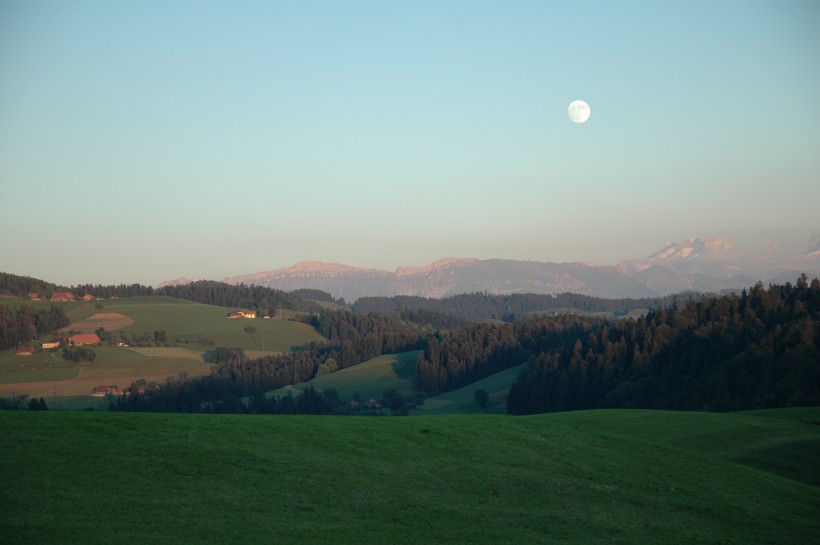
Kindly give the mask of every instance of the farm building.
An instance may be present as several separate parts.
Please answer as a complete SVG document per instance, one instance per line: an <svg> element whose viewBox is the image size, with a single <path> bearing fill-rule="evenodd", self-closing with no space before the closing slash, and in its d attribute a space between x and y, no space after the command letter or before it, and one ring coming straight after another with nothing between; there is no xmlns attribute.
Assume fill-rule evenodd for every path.
<svg viewBox="0 0 820 545"><path fill-rule="evenodd" d="M240 311L235 311L228 314L228 319L239 319L241 318L254 319L258 316L255 310L238 310Z"/></svg>
<svg viewBox="0 0 820 545"><path fill-rule="evenodd" d="M93 345L97 345L101 344L101 338L95 333L90 334L77 334L73 336L69 339L70 344L74 346Z"/></svg>
<svg viewBox="0 0 820 545"><path fill-rule="evenodd" d="M23 346L18 347L15 354L19 356L28 356L32 355L36 352L35 348L32 347L27 345L23 345Z"/></svg>
<svg viewBox="0 0 820 545"><path fill-rule="evenodd" d="M51 341L43 342L42 345L42 349L46 350L49 349L58 348L60 345L61 341L58 339L52 339Z"/></svg>
<svg viewBox="0 0 820 545"><path fill-rule="evenodd" d="M92 389L91 395L95 397L104 397L109 395L113 395L118 396L123 394L123 391L116 385L107 385L103 386L97 386Z"/></svg>
<svg viewBox="0 0 820 545"><path fill-rule="evenodd" d="M68 292L56 292L50 299L51 302L69 302L74 300L74 295Z"/></svg>

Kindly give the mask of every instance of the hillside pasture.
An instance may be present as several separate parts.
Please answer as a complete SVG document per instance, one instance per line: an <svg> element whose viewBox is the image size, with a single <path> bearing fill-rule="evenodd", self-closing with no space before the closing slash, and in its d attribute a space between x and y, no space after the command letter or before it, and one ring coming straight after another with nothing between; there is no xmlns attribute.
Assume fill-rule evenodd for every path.
<svg viewBox="0 0 820 545"><path fill-rule="evenodd" d="M0 352L0 396L8 396L13 392L40 397L53 396L55 389L58 396L88 395L94 386L112 384L124 387L141 378L162 383L167 377L185 373L191 377L209 374L211 367L203 362L202 355L206 350L219 346L242 348L255 357L294 350L309 342L325 341L310 325L288 320L254 319L229 320L226 316L230 308L212 306L165 297L136 297L98 302L74 302L61 304L71 322L63 331L72 330L90 334L101 327L131 340L133 335L151 338L150 346L123 348L102 346L90 348L98 355L93 363L81 366L62 358L60 351L41 351L31 356L16 356L13 349ZM153 342L154 331L166 332L169 342L157 347ZM36 345L55 336L50 334L42 337ZM254 329L250 334L244 330L249 325ZM52 303L34 302L43 305Z"/></svg>
<svg viewBox="0 0 820 545"><path fill-rule="evenodd" d="M135 322L119 333L131 336L163 330L168 334L169 342L190 346L184 346L203 351L213 346L238 347L248 350L255 350L270 354L289 351L310 342L323 342L323 338L310 325L288 320L260 319L229 319L225 316L234 308L207 305L164 297L142 297L106 302L105 308L132 317ZM245 327L253 327L256 331L252 333L245 333Z"/></svg>
<svg viewBox="0 0 820 545"><path fill-rule="evenodd" d="M311 386L320 391L330 388L336 389L341 399L347 400L352 399L357 391L363 400L370 398L381 398L385 390L394 389L406 397L412 397L416 395L413 385L415 374L415 365L418 354L418 350L403 353L380 356L359 364L288 387L276 391L275 395L279 396L299 392Z"/></svg>
<svg viewBox="0 0 820 545"><path fill-rule="evenodd" d="M48 383L48 388L52 390L52 383L65 383L76 379L81 369L76 363L70 362L62 358L59 352L41 351L29 356L16 356L14 350L0 351L0 396L6 396L12 392L24 393L31 392L33 388L39 391L46 386L38 383Z"/></svg>
<svg viewBox="0 0 820 545"><path fill-rule="evenodd" d="M499 413L505 413L507 396L511 386L526 364L510 368L457 390L436 395L425 399L424 404L414 410L414 414L426 415L452 413L474 413L478 412ZM485 389L488 394L488 404L486 409L481 409L475 399L475 392L480 389Z"/></svg>
<svg viewBox="0 0 820 545"><path fill-rule="evenodd" d="M184 373L191 377L209 374L212 366L205 363L193 353L179 349L160 349L151 356L151 349L142 349L144 354L127 348L99 346L93 348L96 354L94 362L82 366L62 359L58 353L42 352L34 356L27 357L26 362L38 356L45 361L54 360L54 366L50 368L32 368L16 373L3 373L0 377L0 395L7 395L11 392L25 393L32 397L51 397L56 389L57 396L89 395L95 386L113 384L125 388L140 377L149 381L164 382L166 378ZM6 358L0 358L1 366Z"/></svg>
<svg viewBox="0 0 820 545"><path fill-rule="evenodd" d="M0 442L0 455L14 470L0 473L0 534L6 544L147 542L218 543L400 543L408 545L436 543L595 544L630 545L803 544L820 542L820 488L735 460L761 448L776 434L784 444L820 439L820 427L804 422L742 414L669 413L619 410L512 417L504 415L462 415L386 418L92 413L80 412L0 412L4 441ZM725 443L741 445L728 457L723 450ZM70 453L70 463L57 463L63 453Z"/></svg>
<svg viewBox="0 0 820 545"><path fill-rule="evenodd" d="M112 312L98 312L86 318L72 322L69 326L60 331L64 333L69 330L77 330L86 333L90 333L95 332L98 328L103 328L108 331L116 331L128 327L134 323L134 319L123 314Z"/></svg>
<svg viewBox="0 0 820 545"><path fill-rule="evenodd" d="M311 386L320 391L331 388L336 389L341 399L350 400L357 391L361 399L381 398L386 390L394 389L407 398L414 398L418 394L414 388L415 374L415 364L418 357L418 350L403 353L380 356L359 364L297 384L276 390L273 395L280 397L288 394L295 395ZM520 365L501 372L454 391L439 394L426 398L421 406L413 410L413 414L422 415L432 415L454 413L505 413L507 395L511 386L525 365ZM489 402L486 409L481 409L474 399L475 391L483 388L488 392Z"/></svg>

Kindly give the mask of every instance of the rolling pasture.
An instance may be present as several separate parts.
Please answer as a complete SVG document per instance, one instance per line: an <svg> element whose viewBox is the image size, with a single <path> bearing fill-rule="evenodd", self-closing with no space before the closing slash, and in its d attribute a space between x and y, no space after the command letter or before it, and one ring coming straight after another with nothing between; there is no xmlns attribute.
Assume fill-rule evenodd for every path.
<svg viewBox="0 0 820 545"><path fill-rule="evenodd" d="M350 400L357 391L362 400L373 398L379 399L386 390L395 389L402 395L406 397L413 397L416 393L413 387L416 360L418 356L418 350L397 354L383 355L350 367L275 391L274 395L285 395L289 392L294 393L299 392L311 386L320 391L330 388L336 389L341 399Z"/></svg>
<svg viewBox="0 0 820 545"><path fill-rule="evenodd" d="M323 341L322 337L306 324L284 320L228 320L225 315L232 309L207 305L165 297L137 297L101 302L77 302L62 304L71 322L63 331L93 332L100 327L131 340L132 335L153 337L153 331L165 330L169 346L133 347L93 347L97 357L92 364L80 365L64 360L58 352L42 351L32 356L16 356L13 350L0 351L0 397L24 393L32 397L43 397L51 402L54 395L63 398L58 405L65 408L100 405L88 396L95 385L116 384L123 387L140 378L162 382L167 377L185 373L190 376L208 375L211 367L203 362L202 355L207 349L219 346L241 347L252 357L286 351L312 341ZM254 326L254 333L244 332L247 326ZM33 302L34 306L51 304L46 302ZM54 335L49 335L38 341L49 340Z"/></svg>
<svg viewBox="0 0 820 545"><path fill-rule="evenodd" d="M457 415L390 418L96 413L78 412L0 412L0 457L8 469L0 474L0 530L4 543L110 543L114 542L251 543L421 543L710 544L803 544L820 542L820 489L817 485L820 408L778 412L722 414L611 410L514 417L503 415Z"/></svg>
<svg viewBox="0 0 820 545"><path fill-rule="evenodd" d="M312 379L308 381L276 390L273 395L280 396L290 393L295 394L311 386L320 391L330 388L336 389L341 399L350 400L357 391L363 401L372 398L380 399L386 390L394 389L406 398L414 398L417 393L414 388L415 366L419 351L412 351L403 353L380 356L354 366ZM491 413L506 413L506 397L510 387L524 366L522 365L505 370L460 389L428 397L420 407L412 410L412 414L421 415L486 412ZM487 390L489 397L487 408L482 410L474 399L475 391L479 389Z"/></svg>
<svg viewBox="0 0 820 545"><path fill-rule="evenodd" d="M506 400L510 388L525 365L519 365L500 372L478 381L462 388L427 398L422 406L414 410L414 414L425 415L456 413L473 413L477 412L506 413ZM488 394L488 403L486 409L481 409L475 400L475 392L480 389L485 389Z"/></svg>

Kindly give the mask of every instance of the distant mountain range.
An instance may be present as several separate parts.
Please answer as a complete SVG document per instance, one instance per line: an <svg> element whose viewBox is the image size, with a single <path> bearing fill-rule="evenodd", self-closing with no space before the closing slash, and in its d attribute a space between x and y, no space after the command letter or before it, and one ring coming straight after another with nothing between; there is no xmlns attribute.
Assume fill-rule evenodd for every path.
<svg viewBox="0 0 820 545"><path fill-rule="evenodd" d="M305 261L288 268L224 278L225 283L261 285L286 291L301 289L318 289L352 302L362 297L405 295L439 298L465 293L485 292L495 294L526 293L575 293L605 298L652 297L688 291L716 293L721 291L748 288L758 281L782 283L795 281L802 272L812 277L820 275L820 235L814 239L805 253L788 258L755 257L736 250L728 240L715 236L708 236L701 240L693 237L681 242L669 243L644 259L625 261L615 266L605 266L583 263L561 263L491 259L446 258L436 261L424 267L400 267L394 272L313 261ZM165 282L161 285L186 283L191 280L183 278Z"/></svg>

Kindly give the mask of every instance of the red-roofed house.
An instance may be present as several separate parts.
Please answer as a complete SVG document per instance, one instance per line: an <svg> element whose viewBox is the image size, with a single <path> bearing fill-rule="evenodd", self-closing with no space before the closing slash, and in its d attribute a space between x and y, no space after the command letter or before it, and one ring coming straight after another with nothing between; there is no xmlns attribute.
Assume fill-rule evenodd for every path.
<svg viewBox="0 0 820 545"><path fill-rule="evenodd" d="M74 300L74 295L68 292L55 292L50 299L51 302L69 302Z"/></svg>
<svg viewBox="0 0 820 545"><path fill-rule="evenodd" d="M92 389L92 396L97 397L104 397L109 395L113 395L117 396L122 395L123 391L116 385L108 385L104 386L97 386Z"/></svg>
<svg viewBox="0 0 820 545"><path fill-rule="evenodd" d="M32 347L27 345L23 345L23 346L18 347L15 354L19 356L28 356L32 355L36 352L35 348Z"/></svg>
<svg viewBox="0 0 820 545"><path fill-rule="evenodd" d="M90 334L77 334L73 336L69 339L70 344L74 346L93 345L97 345L101 344L101 338L95 333Z"/></svg>

